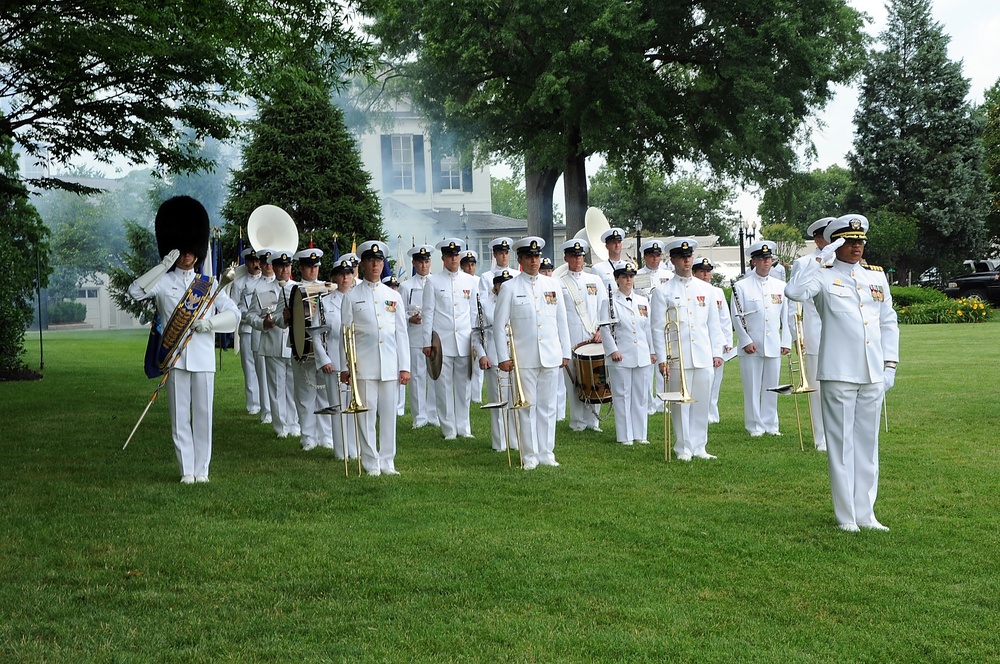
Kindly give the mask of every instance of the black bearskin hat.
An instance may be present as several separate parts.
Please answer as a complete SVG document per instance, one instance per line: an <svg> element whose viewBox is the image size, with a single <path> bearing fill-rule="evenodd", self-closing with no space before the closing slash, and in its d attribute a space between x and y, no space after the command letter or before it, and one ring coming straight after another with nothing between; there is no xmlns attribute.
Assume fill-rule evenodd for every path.
<svg viewBox="0 0 1000 664"><path fill-rule="evenodd" d="M207 254L210 236L208 212L200 202L190 196L175 196L162 203L157 212L154 225L158 251L161 258L174 249L184 252L191 252L197 257L196 266L203 263Z"/></svg>

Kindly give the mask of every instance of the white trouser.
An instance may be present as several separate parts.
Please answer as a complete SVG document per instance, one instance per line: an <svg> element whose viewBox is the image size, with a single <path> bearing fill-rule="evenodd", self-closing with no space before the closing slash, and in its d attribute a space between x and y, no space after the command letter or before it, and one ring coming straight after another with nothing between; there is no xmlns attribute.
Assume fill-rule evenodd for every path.
<svg viewBox="0 0 1000 664"><path fill-rule="evenodd" d="M171 428L176 455L182 476L208 477L212 448L212 427L214 388L214 372L191 372L175 368L169 371L166 386L170 408Z"/></svg>
<svg viewBox="0 0 1000 664"><path fill-rule="evenodd" d="M469 389L469 369L471 360L470 356L450 357L446 355L442 360L442 371L434 385L438 418L444 438L453 438L458 435L469 436L471 432L470 414L468 397Z"/></svg>
<svg viewBox="0 0 1000 664"><path fill-rule="evenodd" d="M809 404L814 443L816 447L826 447L826 438L822 412L822 387L816 376L818 365L818 355L812 354L805 354L805 361L806 376L809 383L816 391L807 395Z"/></svg>
<svg viewBox="0 0 1000 664"><path fill-rule="evenodd" d="M652 392L649 401L648 413L651 414L658 412L663 413L663 401L654 395L666 391L666 388L663 375L659 371L657 367L653 373L655 382L646 387Z"/></svg>
<svg viewBox="0 0 1000 664"><path fill-rule="evenodd" d="M411 413L414 427L420 427L428 424L434 426L439 425L434 386L435 381L431 380L427 370L426 359L422 354L422 347L411 347L411 379L408 386Z"/></svg>
<svg viewBox="0 0 1000 664"><path fill-rule="evenodd" d="M572 431L581 431L587 428L597 428L600 423L597 413L598 408L579 399L579 392L568 372L564 369L559 369L564 379L559 382L563 394L569 406L569 426ZM566 401L559 401L557 396L557 411L562 406L561 412L565 413Z"/></svg>
<svg viewBox="0 0 1000 664"><path fill-rule="evenodd" d="M716 423L720 421L718 405L719 397L724 373L725 361L721 366L714 369L712 387L709 415L709 423Z"/></svg>
<svg viewBox="0 0 1000 664"><path fill-rule="evenodd" d="M341 460L345 458L356 459L358 455L355 421L355 415L343 412L348 406L350 402L350 394L348 386L340 382L338 371L328 374L324 374L328 395L335 395L334 402L339 403L341 407L336 415L331 416L332 444L327 444L326 447L332 447L336 457Z"/></svg>
<svg viewBox="0 0 1000 664"><path fill-rule="evenodd" d="M398 384L397 393L396 411L397 417L401 417L405 414L406 394L405 386Z"/></svg>
<svg viewBox="0 0 1000 664"><path fill-rule="evenodd" d="M565 380L557 381L557 399L556 403L557 415L557 421L562 421L566 419L567 409L567 402L569 398L576 396L576 391L572 383L566 370L561 370Z"/></svg>
<svg viewBox="0 0 1000 664"><path fill-rule="evenodd" d="M484 372L478 367L478 362L470 359L473 365L473 370L469 391L471 403L481 403L482 397L482 393L484 382Z"/></svg>
<svg viewBox="0 0 1000 664"><path fill-rule="evenodd" d="M239 332L241 365L244 375L246 408L251 414L259 412L261 408L259 394L259 383L256 370L255 356L251 349L252 332Z"/></svg>
<svg viewBox="0 0 1000 664"><path fill-rule="evenodd" d="M255 368L255 372L258 384L258 392L260 407L260 413L262 422L267 423L271 422L270 394L267 381L266 358L258 353L253 353Z"/></svg>
<svg viewBox="0 0 1000 664"><path fill-rule="evenodd" d="M823 418L826 430L832 497L835 514L838 524L868 524L875 521L874 504L876 500L879 470L878 457L878 440L884 387L883 383L857 384L824 380L822 394Z"/></svg>
<svg viewBox="0 0 1000 664"><path fill-rule="evenodd" d="M301 445L304 450L310 450L321 445L332 437L330 418L315 414L316 411L329 406L323 374L315 369L315 362L308 358L305 362L292 361L292 367L294 378L294 395L301 436Z"/></svg>
<svg viewBox="0 0 1000 664"><path fill-rule="evenodd" d="M530 406L516 410L520 431L521 456L524 463L547 463L555 461L556 395L561 368L518 368L525 399Z"/></svg>
<svg viewBox="0 0 1000 664"><path fill-rule="evenodd" d="M364 404L369 410L358 414L362 465L366 472L371 473L382 470L394 470L394 459L396 451L396 415L397 381L385 381L360 379L357 384ZM378 437L376 437L376 417L378 421Z"/></svg>
<svg viewBox="0 0 1000 664"><path fill-rule="evenodd" d="M648 403L652 365L633 368L624 367L608 358L606 364L612 394L617 442L622 443L647 440L648 416Z"/></svg>
<svg viewBox="0 0 1000 664"><path fill-rule="evenodd" d="M504 416L505 408L490 408L489 410L491 425L491 446L494 451L503 451L507 449L505 420ZM509 405L509 390L505 390L501 393L498 378L502 373L494 365L484 372L484 380L488 403L498 403L507 400ZM505 377L509 374L503 373Z"/></svg>
<svg viewBox="0 0 1000 664"><path fill-rule="evenodd" d="M265 360L268 390L271 408L272 425L276 433L280 436L292 435L298 427L298 419L294 399L294 378L292 374L291 360L287 358L267 356Z"/></svg>
<svg viewBox="0 0 1000 664"><path fill-rule="evenodd" d="M778 386L780 378L781 357L766 357L757 353L750 355L740 353L739 358L744 400L745 427L750 434L774 433L779 431L779 425L777 407L777 393L766 389Z"/></svg>
<svg viewBox="0 0 1000 664"><path fill-rule="evenodd" d="M688 454L694 456L706 453L712 375L714 370L710 368L685 368L686 383L694 403L671 403L671 415L673 419L673 427L676 440L674 446L676 454ZM680 391L680 375L676 365L672 365L668 385L668 391Z"/></svg>

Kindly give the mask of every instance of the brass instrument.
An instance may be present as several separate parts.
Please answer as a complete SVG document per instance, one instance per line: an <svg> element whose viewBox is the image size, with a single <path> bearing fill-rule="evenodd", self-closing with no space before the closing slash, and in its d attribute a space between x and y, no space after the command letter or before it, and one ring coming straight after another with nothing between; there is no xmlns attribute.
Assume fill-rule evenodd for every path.
<svg viewBox="0 0 1000 664"><path fill-rule="evenodd" d="M809 384L806 372L804 353L805 343L803 325L803 309L801 303L797 303L797 309L794 315L795 327L794 350L788 354L788 366L791 383L780 385L767 390L783 395L793 394L794 400L798 434L800 445L800 450L804 451L801 417L797 396L801 394L808 394L817 390Z"/></svg>
<svg viewBox="0 0 1000 664"><path fill-rule="evenodd" d="M676 361L678 365L678 373L680 385L680 391L667 391L656 394L664 403L664 452L666 461L671 461L670 444L672 417L670 410L670 404L694 403L694 400L687 386L678 315L676 307L668 307L666 311L666 321L663 332L664 336L666 357L662 361L666 366L668 374L670 364Z"/></svg>
<svg viewBox="0 0 1000 664"><path fill-rule="evenodd" d="M510 388L512 392L513 402L507 406L505 416L506 428L509 432L509 423L510 411L526 408L530 406L524 397L523 387L521 382L515 344L513 340L513 331L509 322L505 327L508 349L512 366L509 379ZM520 464L523 469L522 439L518 413L513 413L515 437L518 443L518 448ZM508 452L510 447L508 434Z"/></svg>
<svg viewBox="0 0 1000 664"><path fill-rule="evenodd" d="M355 341L355 327L353 323L349 326L342 326L343 341L345 349L347 368L349 375L350 399L348 407L342 413L354 415L358 449L358 464L359 476L362 472L360 447L363 443L363 430L359 423L358 413L365 412L369 410L362 402L359 391L357 351ZM344 439L345 472L347 468L347 462L346 435Z"/></svg>

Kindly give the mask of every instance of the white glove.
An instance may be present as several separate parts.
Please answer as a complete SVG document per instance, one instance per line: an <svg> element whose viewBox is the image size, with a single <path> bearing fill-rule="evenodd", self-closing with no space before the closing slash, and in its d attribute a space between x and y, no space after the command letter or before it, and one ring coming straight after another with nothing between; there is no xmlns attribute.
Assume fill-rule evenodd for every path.
<svg viewBox="0 0 1000 664"><path fill-rule="evenodd" d="M194 322L191 329L197 332L205 332L226 333L235 332L240 321L239 315L236 311L226 310L207 318L203 317Z"/></svg>
<svg viewBox="0 0 1000 664"><path fill-rule="evenodd" d="M165 273L169 270L180 256L179 250L175 249L169 252L162 260L162 261L137 279L136 282L144 293L148 293Z"/></svg>
<svg viewBox="0 0 1000 664"><path fill-rule="evenodd" d="M831 262L835 258L836 250L842 246L845 242L845 238L839 238L825 247L821 252L819 263L821 265L825 265Z"/></svg>
<svg viewBox="0 0 1000 664"><path fill-rule="evenodd" d="M894 385L896 370L896 368L892 367L886 367L884 370L883 380L884 382L884 391L889 391Z"/></svg>
<svg viewBox="0 0 1000 664"><path fill-rule="evenodd" d="M192 324L192 330L195 332L213 332L214 328L212 320L204 318L200 318Z"/></svg>

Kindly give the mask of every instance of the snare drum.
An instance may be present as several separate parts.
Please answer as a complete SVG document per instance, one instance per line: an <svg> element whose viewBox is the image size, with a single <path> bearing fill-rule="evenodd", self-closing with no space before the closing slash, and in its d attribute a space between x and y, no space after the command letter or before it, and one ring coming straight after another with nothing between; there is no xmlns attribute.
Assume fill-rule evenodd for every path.
<svg viewBox="0 0 1000 664"><path fill-rule="evenodd" d="M590 342L580 345L573 349L572 353L576 379L576 384L579 400L589 404L597 404L612 402L612 392L607 381L604 352L602 344Z"/></svg>
<svg viewBox="0 0 1000 664"><path fill-rule="evenodd" d="M291 314L289 325L289 340L295 360L302 361L314 355L313 341L309 331L319 307L319 298L298 285L292 287L289 302L289 306Z"/></svg>

